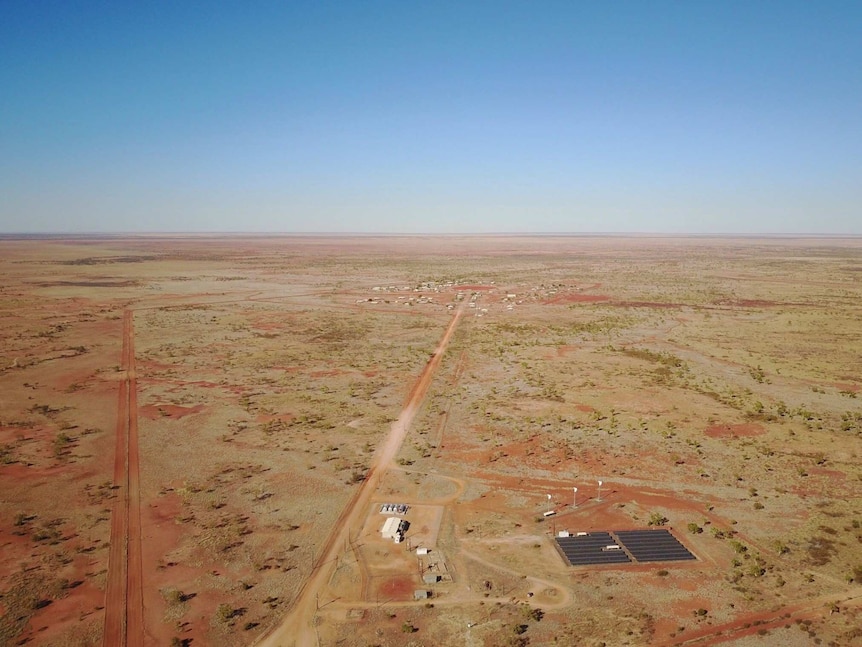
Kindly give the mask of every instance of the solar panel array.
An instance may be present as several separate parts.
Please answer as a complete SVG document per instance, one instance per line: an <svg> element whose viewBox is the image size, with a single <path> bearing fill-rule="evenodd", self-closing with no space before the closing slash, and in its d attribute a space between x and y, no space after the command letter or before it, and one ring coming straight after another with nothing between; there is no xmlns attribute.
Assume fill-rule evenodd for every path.
<svg viewBox="0 0 862 647"><path fill-rule="evenodd" d="M619 531L615 533L637 562L678 561L695 559L694 555L679 542L667 529L652 530Z"/></svg>
<svg viewBox="0 0 862 647"><path fill-rule="evenodd" d="M592 532L580 535L555 538L560 549L571 566L631 563L632 559L637 562L679 561L695 559L694 555L689 551L666 529L653 530L616 531L612 534L608 532Z"/></svg>
<svg viewBox="0 0 862 647"><path fill-rule="evenodd" d="M608 532L592 532L587 535L564 537L557 537L556 540L562 552L571 565L588 565L630 563L629 557L622 548L611 549L607 547L618 544Z"/></svg>

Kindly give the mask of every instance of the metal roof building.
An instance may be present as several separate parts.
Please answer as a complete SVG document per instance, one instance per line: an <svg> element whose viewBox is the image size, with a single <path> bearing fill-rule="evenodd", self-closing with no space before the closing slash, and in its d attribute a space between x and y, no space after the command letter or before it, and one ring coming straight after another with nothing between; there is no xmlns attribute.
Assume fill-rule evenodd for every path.
<svg viewBox="0 0 862 647"><path fill-rule="evenodd" d="M401 519L394 517L388 517L386 520L381 531L383 538L388 539L394 539L398 536Z"/></svg>

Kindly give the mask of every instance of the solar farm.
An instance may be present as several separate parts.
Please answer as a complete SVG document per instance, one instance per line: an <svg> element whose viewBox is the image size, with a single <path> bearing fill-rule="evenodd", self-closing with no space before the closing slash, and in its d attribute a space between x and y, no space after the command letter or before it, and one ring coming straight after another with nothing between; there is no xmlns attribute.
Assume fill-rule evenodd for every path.
<svg viewBox="0 0 862 647"><path fill-rule="evenodd" d="M697 559L667 529L640 530L580 533L569 536L559 536L555 538L560 551L571 566L658 562L692 560Z"/></svg>

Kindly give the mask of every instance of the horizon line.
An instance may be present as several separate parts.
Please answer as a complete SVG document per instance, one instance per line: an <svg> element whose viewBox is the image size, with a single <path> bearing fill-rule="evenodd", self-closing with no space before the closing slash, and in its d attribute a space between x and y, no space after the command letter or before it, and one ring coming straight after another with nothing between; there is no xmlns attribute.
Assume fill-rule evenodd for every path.
<svg viewBox="0 0 862 647"><path fill-rule="evenodd" d="M230 230L226 231L96 231L74 232L52 231L48 232L0 231L0 238L8 239L17 238L72 238L105 237L251 237L269 236L290 237L475 237L618 237L641 237L708 238L851 238L862 238L862 233L784 232L674 232L639 231L615 232L540 231L526 232L509 231L489 232L370 232L352 231L334 232L280 231L276 230L256 231Z"/></svg>

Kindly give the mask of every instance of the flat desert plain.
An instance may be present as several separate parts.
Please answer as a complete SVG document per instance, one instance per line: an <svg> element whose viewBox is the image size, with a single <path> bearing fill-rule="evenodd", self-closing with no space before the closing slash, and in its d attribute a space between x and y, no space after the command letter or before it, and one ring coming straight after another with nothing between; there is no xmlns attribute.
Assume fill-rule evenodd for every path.
<svg viewBox="0 0 862 647"><path fill-rule="evenodd" d="M5 238L0 244L0 645L714 645L862 645L862 238L788 238L509 236L467 237L206 236ZM667 529L695 559L570 566L555 540L559 534ZM390 516L408 522L401 543L381 535Z"/></svg>

